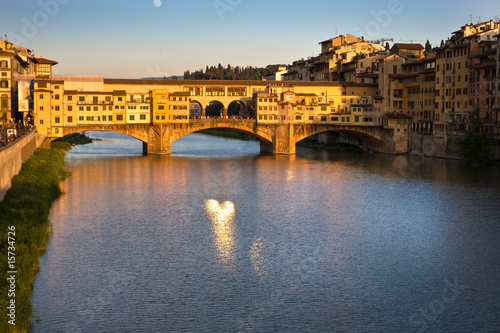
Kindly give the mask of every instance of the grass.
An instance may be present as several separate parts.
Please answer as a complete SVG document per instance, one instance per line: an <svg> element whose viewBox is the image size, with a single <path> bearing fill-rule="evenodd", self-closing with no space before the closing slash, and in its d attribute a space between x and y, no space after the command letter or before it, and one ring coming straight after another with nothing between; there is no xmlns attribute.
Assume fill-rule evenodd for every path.
<svg viewBox="0 0 500 333"><path fill-rule="evenodd" d="M0 321L0 332L29 332L32 315L32 306L30 302L35 274L39 269L39 255L45 248L50 227L49 220L49 214L51 205L61 194L59 182L70 175L65 171L64 152L58 149L38 149L22 166L19 174L13 177L12 184L5 197L0 203L0 233L1 237L0 250L0 266L2 270L0 284L0 306L3 315ZM9 286L7 282L8 272L7 254L9 245L7 241L8 227L15 226L15 257L16 283L15 298L7 298ZM8 324L7 309L10 299L15 299L16 310L15 317L15 326Z"/></svg>

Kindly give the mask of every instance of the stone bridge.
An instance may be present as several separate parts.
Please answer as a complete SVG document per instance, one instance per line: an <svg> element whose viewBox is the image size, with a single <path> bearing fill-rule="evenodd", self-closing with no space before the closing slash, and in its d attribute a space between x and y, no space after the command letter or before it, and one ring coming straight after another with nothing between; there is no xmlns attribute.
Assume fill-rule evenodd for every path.
<svg viewBox="0 0 500 333"><path fill-rule="evenodd" d="M88 131L109 131L122 133L143 141L143 154L171 154L171 143L184 136L202 130L215 128L241 132L259 139L262 153L285 154L295 154L295 144L303 139L317 134L328 133L340 133L351 138L354 142L367 149L385 153L395 154L408 152L408 136L407 127L403 133L390 126L366 126L344 125L298 124L289 123L277 124L260 124L254 119L223 119L214 118L210 119L190 119L189 123L145 124L101 125L82 125L71 127L65 127L63 131L64 136L77 132Z"/></svg>

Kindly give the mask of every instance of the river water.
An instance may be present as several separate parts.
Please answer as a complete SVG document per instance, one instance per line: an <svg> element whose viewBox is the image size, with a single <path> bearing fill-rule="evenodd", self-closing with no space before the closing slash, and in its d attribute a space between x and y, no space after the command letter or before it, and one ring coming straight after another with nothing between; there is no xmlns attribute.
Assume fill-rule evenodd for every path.
<svg viewBox="0 0 500 333"><path fill-rule="evenodd" d="M182 138L172 144L172 156L141 156L142 144L136 140L116 133L92 132L92 136L104 139L89 145L77 146L66 155L67 166L73 175L62 183L65 194L55 202L50 217L53 230L36 279L32 301L36 317L34 332L404 332L499 332L500 326L500 175L498 168L473 168L459 161L409 158L404 156L350 154L299 147L296 157L260 156L258 143L232 140L194 134Z"/></svg>

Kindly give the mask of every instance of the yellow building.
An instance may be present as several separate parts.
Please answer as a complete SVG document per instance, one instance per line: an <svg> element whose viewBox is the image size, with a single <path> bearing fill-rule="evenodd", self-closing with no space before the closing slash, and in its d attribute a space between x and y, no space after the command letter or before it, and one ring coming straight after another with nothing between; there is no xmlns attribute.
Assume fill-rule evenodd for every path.
<svg viewBox="0 0 500 333"><path fill-rule="evenodd" d="M362 36L361 38L350 35L340 35L340 36L321 42L321 47L322 51L317 62L312 64L313 68L312 72L311 79L315 81L346 81L342 71L342 64L349 63L363 55L369 55L378 52L384 51L385 47L377 43L366 41Z"/></svg>
<svg viewBox="0 0 500 333"><path fill-rule="evenodd" d="M190 96L189 92L173 92L169 94L169 122L178 123L189 123L190 113Z"/></svg>
<svg viewBox="0 0 500 333"><path fill-rule="evenodd" d="M155 89L151 91L152 119L152 123L169 123L169 95L168 90L164 89Z"/></svg>
<svg viewBox="0 0 500 333"><path fill-rule="evenodd" d="M259 93L254 96L257 110L257 122L261 124L285 123L304 124L323 124L373 126L381 124L382 110L380 98L376 97L377 85L362 85L351 83L323 86L293 86L271 89L272 93Z"/></svg>

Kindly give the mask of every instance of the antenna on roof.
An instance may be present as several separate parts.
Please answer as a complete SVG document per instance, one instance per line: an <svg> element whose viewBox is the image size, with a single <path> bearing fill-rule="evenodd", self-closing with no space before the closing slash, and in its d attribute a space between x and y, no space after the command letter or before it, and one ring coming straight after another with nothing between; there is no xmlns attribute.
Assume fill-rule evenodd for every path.
<svg viewBox="0 0 500 333"><path fill-rule="evenodd" d="M469 16L470 25L471 24L473 24L473 17L471 13Z"/></svg>

